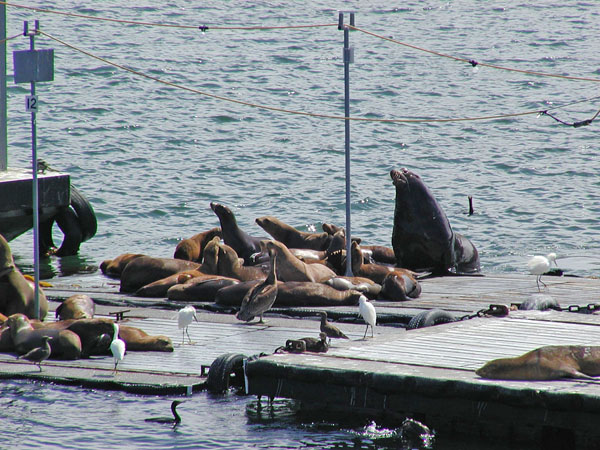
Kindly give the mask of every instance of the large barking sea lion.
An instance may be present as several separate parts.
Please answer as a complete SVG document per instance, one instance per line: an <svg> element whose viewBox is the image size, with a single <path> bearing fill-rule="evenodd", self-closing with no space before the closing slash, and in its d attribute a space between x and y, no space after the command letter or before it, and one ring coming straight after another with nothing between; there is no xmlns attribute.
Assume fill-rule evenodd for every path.
<svg viewBox="0 0 600 450"><path fill-rule="evenodd" d="M420 177L405 168L398 170L391 170L390 175L396 190L394 220L392 239L392 245L396 258L397 266L417 271L429 271L436 275L444 275L449 273L464 274L474 274L480 272L480 264L477 250L469 239L453 231L445 213Z"/></svg>

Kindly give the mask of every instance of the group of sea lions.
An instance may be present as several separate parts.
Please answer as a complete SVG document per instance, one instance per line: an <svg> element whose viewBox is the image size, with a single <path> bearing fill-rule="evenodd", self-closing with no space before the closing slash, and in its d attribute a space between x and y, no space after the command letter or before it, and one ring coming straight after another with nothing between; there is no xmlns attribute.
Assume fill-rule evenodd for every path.
<svg viewBox="0 0 600 450"><path fill-rule="evenodd" d="M371 298L404 302L421 294L420 276L425 273L434 275L459 274L476 274L480 272L479 257L475 246L461 234L454 233L444 212L420 178L406 169L391 171L390 175L396 190L396 201L392 247L363 245L360 239L352 237L350 258L353 276L346 276L346 238L344 229L328 223L322 223L323 232L309 232L301 231L273 216L258 217L256 222L272 239L253 236L240 228L231 209L214 201L210 205L221 225L183 240L177 245L172 258L162 258L139 254L123 254L112 260L106 260L99 266L105 275L120 279L120 291L146 297L166 297L173 300L215 302L220 305L240 306L247 293L268 277L270 261L276 261L277 267L275 274L277 291L273 306L319 306L356 305L361 294Z"/></svg>

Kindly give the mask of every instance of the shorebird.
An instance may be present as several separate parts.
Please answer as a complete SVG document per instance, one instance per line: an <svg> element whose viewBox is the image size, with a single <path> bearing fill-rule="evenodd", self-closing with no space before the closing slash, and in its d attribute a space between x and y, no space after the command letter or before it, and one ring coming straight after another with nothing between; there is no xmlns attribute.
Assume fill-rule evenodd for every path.
<svg viewBox="0 0 600 450"><path fill-rule="evenodd" d="M185 341L185 335L187 332L189 344L193 343L192 342L188 330L189 326L192 322L194 320L198 321L196 314L196 310L194 306L188 305L178 311L177 315L178 321L178 328L183 329L182 342L182 346Z"/></svg>
<svg viewBox="0 0 600 450"><path fill-rule="evenodd" d="M365 321L367 325L365 332L364 338L366 338L366 334L368 330L369 326L371 326L372 333L372 337L374 337L374 327L376 324L376 312L375 308L372 304L368 302L367 298L363 294L359 298L359 312Z"/></svg>
<svg viewBox="0 0 600 450"><path fill-rule="evenodd" d="M160 417L146 418L145 421L148 422L160 423L177 425L181 422L181 418L177 412L176 409L178 405L184 402L180 400L176 400L171 403L171 411L174 417Z"/></svg>
<svg viewBox="0 0 600 450"><path fill-rule="evenodd" d="M249 290L244 297L239 311L236 315L236 319L248 322L258 315L260 319L258 323L263 323L263 314L270 309L276 300L277 292L276 261L276 253L271 249L269 249L270 265L270 270L268 275L264 282L258 284Z"/></svg>
<svg viewBox="0 0 600 450"><path fill-rule="evenodd" d="M119 333L119 327L117 323L114 323L114 332L113 339L110 345L110 349L114 359L114 373L117 374L117 369L118 363L124 359L125 352L126 350L126 346L125 342L118 337Z"/></svg>
<svg viewBox="0 0 600 450"><path fill-rule="evenodd" d="M318 313L321 318L320 331L325 333L329 338L329 345L331 342L331 338L349 339L341 330L332 324L327 321L327 313L324 311Z"/></svg>
<svg viewBox="0 0 600 450"><path fill-rule="evenodd" d="M42 372L41 363L50 357L51 352L51 348L48 342L53 338L49 336L42 336L42 340L43 342L42 346L34 348L28 352L24 354L17 357L17 359L25 359L34 363L38 365L40 372Z"/></svg>
<svg viewBox="0 0 600 450"><path fill-rule="evenodd" d="M546 256L536 255L530 259L527 263L527 265L531 274L537 275L536 281L539 292L541 290L539 285L540 281L546 288L546 284L541 281L541 276L548 271L550 267L552 262L558 267L556 260L557 255L554 253L550 253Z"/></svg>

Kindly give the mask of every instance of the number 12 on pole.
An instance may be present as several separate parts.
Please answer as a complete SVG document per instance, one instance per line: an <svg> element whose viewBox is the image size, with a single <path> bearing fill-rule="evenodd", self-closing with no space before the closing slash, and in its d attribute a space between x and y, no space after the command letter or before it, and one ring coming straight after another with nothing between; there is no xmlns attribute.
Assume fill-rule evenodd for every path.
<svg viewBox="0 0 600 450"><path fill-rule="evenodd" d="M38 113L38 99L37 95L27 95L25 98L26 108L26 112Z"/></svg>

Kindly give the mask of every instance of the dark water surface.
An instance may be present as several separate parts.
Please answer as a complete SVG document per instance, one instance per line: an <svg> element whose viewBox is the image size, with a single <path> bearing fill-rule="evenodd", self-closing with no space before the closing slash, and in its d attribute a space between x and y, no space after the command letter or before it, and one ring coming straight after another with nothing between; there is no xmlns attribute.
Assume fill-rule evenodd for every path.
<svg viewBox="0 0 600 450"><path fill-rule="evenodd" d="M352 122L352 232L369 244L390 245L395 194L388 171L405 166L422 176L444 208L454 229L468 236L479 249L484 273L525 273L528 256L556 251L561 268L576 275L597 276L600 271L600 196L598 120L586 127L573 128L534 113L544 110L569 123L592 118L600 106L598 83L499 70L452 60L355 31L349 35L356 56L351 68L351 116L373 119L434 119L467 118L534 112L523 116L490 120L414 123ZM37 85L42 110L38 115L38 156L71 176L72 182L92 203L99 221L98 235L82 245L78 256L46 261L43 266L44 276L80 277L87 271L89 284L103 282L96 269L100 261L128 252L171 257L178 240L219 225L208 204L214 200L232 207L240 226L252 235L265 236L253 219L271 214L303 230L319 230L322 222L345 224L344 121L253 108L173 87L125 71L40 35L36 48L55 48L55 81ZM337 10L356 10L356 26L378 35L461 58L510 68L600 80L599 40L600 12L595 2L512 2L501 8L495 2L461 1L408 1L395 8L387 1L356 2L170 1L55 2L29 1L29 5L96 17L208 27L208 31L106 22L8 7L8 37L22 31L23 21L39 19L43 31L74 46L145 75L192 89L242 102L330 116L343 116L343 33L335 27L264 30L218 29L224 27L307 25L337 23ZM185 407L194 420L175 430L150 428L134 416L138 410L150 415L164 409L164 400L14 383L3 383L2 396L9 419L22 434L41 428L63 448L72 448L67 427L82 426L81 439L99 441L86 448L102 448L116 444L139 448L236 448L247 438L255 447L293 448L351 446L356 432L337 427L322 433L302 424L289 427L285 420L256 425L245 413L247 399L195 396ZM9 77L9 167L29 167L31 155L29 117L23 106L28 85L14 85ZM10 243L24 272L32 267L31 232ZM29 40L23 37L8 42L8 73L12 74L11 51L29 48ZM48 407L72 411L72 420L48 420ZM221 432L232 415L237 422L235 434ZM469 194L474 198L475 215L467 216ZM77 419L89 416L89 426Z"/></svg>

